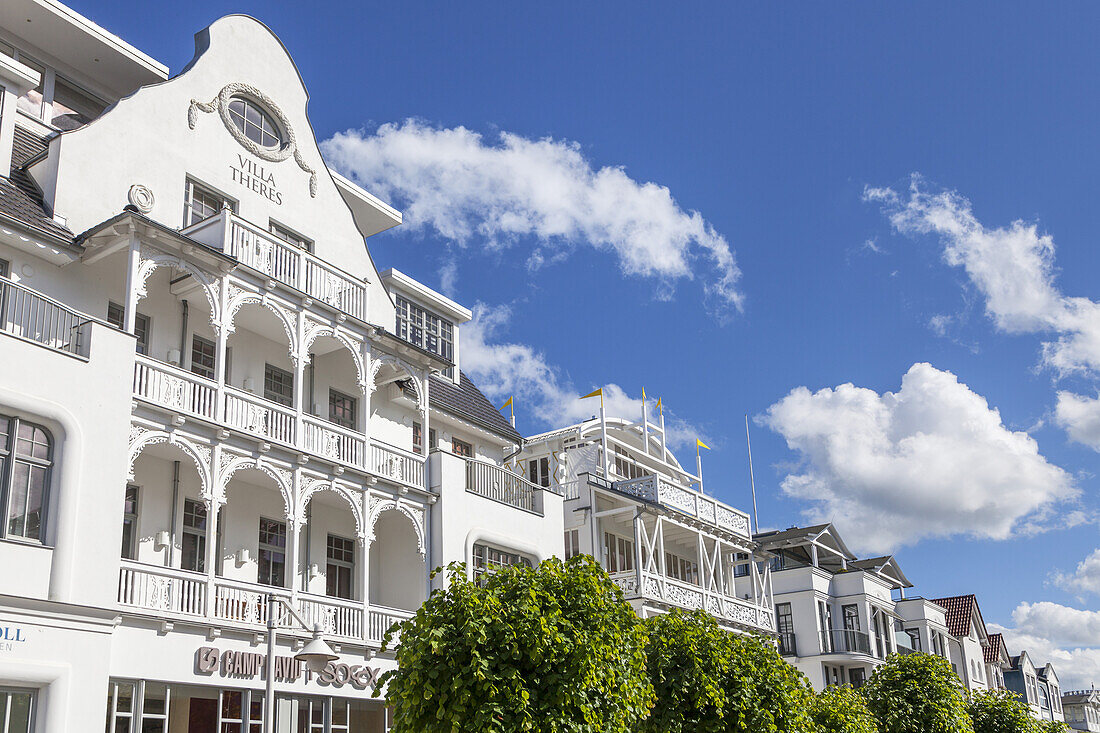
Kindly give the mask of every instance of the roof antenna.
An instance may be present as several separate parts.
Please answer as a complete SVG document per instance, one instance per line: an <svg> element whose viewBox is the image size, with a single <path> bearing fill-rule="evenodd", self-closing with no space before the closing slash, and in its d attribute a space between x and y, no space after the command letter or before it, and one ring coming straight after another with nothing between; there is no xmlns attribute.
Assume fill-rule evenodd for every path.
<svg viewBox="0 0 1100 733"><path fill-rule="evenodd" d="M749 436L749 423L747 413L745 416L746 442L748 451L748 455L750 474L750 482L752 493L754 522L755 526L754 535L760 532L759 524L755 486L752 462L751 447L751 442Z"/></svg>

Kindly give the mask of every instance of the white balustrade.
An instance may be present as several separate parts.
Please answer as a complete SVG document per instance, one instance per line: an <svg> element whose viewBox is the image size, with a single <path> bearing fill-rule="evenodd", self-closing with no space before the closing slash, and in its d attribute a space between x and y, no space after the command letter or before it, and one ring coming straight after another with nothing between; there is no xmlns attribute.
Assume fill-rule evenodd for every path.
<svg viewBox="0 0 1100 733"><path fill-rule="evenodd" d="M367 634L367 641L378 644L382 642L388 630L395 624L415 616L415 612L401 610L375 606L371 606L368 613ZM395 633L395 637L391 644L391 648L396 642L399 635Z"/></svg>
<svg viewBox="0 0 1100 733"><path fill-rule="evenodd" d="M248 625L267 625L269 611L268 595L272 594L289 599L289 591L285 589L235 582L220 578L215 581L215 593L213 615L215 619L240 623ZM279 607L275 624L282 626L288 625L289 613L278 603Z"/></svg>
<svg viewBox="0 0 1100 733"><path fill-rule="evenodd" d="M134 395L162 407L195 415L212 420L217 419L217 388L215 383L193 374L138 354L136 358L134 381Z"/></svg>
<svg viewBox="0 0 1100 733"><path fill-rule="evenodd" d="M424 488L424 457L372 439L370 446L370 460L366 467L371 472L389 479L418 488Z"/></svg>
<svg viewBox="0 0 1100 733"><path fill-rule="evenodd" d="M536 486L523 477L503 467L472 459L467 459L467 491L486 498L533 513L542 514L542 487Z"/></svg>
<svg viewBox="0 0 1100 733"><path fill-rule="evenodd" d="M771 610L763 604L758 605L731 595L707 590L700 586L651 573L641 573L641 588L636 590L635 572L613 574L613 579L624 591L627 596L637 595L690 610L697 609L703 610L722 620L770 631L774 631L774 620Z"/></svg>
<svg viewBox="0 0 1100 733"><path fill-rule="evenodd" d="M748 515L693 489L681 486L655 475L651 475L631 480L616 481L613 488L620 492L641 499L660 504L724 529L745 538L750 538L750 528Z"/></svg>
<svg viewBox="0 0 1100 733"><path fill-rule="evenodd" d="M123 561L120 573L118 592L118 602L123 605L156 612L203 617L206 612L206 576L184 571Z"/></svg>
<svg viewBox="0 0 1100 733"><path fill-rule="evenodd" d="M366 438L363 434L307 414L304 418L303 448L322 457L350 464L359 467L365 467Z"/></svg>
<svg viewBox="0 0 1100 733"><path fill-rule="evenodd" d="M362 602L351 601L303 593L298 595L298 610L304 621L311 627L319 623L324 634L352 639L363 639L363 620L364 610Z"/></svg>
<svg viewBox="0 0 1100 733"><path fill-rule="evenodd" d="M0 331L24 340L33 342L57 351L87 359L90 352L91 318L16 282L0 277Z"/></svg>
<svg viewBox="0 0 1100 733"><path fill-rule="evenodd" d="M233 427L291 445L295 444L295 413L291 409L231 387L226 386L224 421Z"/></svg>

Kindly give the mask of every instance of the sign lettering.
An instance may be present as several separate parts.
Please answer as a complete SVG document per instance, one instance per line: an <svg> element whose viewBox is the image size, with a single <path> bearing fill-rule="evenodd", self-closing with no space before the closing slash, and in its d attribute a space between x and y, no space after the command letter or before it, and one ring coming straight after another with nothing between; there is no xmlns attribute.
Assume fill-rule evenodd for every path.
<svg viewBox="0 0 1100 733"><path fill-rule="evenodd" d="M233 181L267 198L278 206L282 204L281 192L277 191L273 174L265 169L261 164L243 154L237 154L237 165L230 164Z"/></svg>
<svg viewBox="0 0 1100 733"><path fill-rule="evenodd" d="M213 647L201 647L196 650L195 667L197 672L211 675L217 672L220 676L248 679L265 678L267 655L251 652L228 650L222 651ZM350 665L338 662L330 662L316 677L318 685L340 688L348 685L359 690L373 689L377 685L382 669L363 665ZM301 661L286 656L276 656L275 661L275 681L296 682L303 676L309 682L313 676Z"/></svg>

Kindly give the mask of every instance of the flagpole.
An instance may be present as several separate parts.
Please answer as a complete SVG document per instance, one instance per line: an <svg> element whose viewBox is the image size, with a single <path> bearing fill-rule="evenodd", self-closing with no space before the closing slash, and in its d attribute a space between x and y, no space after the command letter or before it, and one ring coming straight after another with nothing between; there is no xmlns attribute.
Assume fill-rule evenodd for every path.
<svg viewBox="0 0 1100 733"><path fill-rule="evenodd" d="M606 417L603 394L601 387L600 397L601 403L600 414L602 439L604 471L604 477L609 480L609 464L608 443Z"/></svg>
<svg viewBox="0 0 1100 733"><path fill-rule="evenodd" d="M515 424L514 405L514 401L509 405L510 409L511 424L514 429L516 422Z"/></svg>
<svg viewBox="0 0 1100 733"><path fill-rule="evenodd" d="M699 489L700 493L703 493L703 484L701 464L701 455L700 446L697 439L696 446L697 468L697 474L699 485Z"/></svg>
<svg viewBox="0 0 1100 733"><path fill-rule="evenodd" d="M667 435L665 431L665 425L663 413L663 403L659 398L658 402L660 417L661 443L662 447L662 453L661 460L667 462Z"/></svg>
<svg viewBox="0 0 1100 733"><path fill-rule="evenodd" d="M754 520L755 528L754 534L760 532L759 524L755 486L752 462L751 447L751 443L749 435L749 426L748 417L746 413L745 417L746 437L750 474L750 482L752 494Z"/></svg>
<svg viewBox="0 0 1100 733"><path fill-rule="evenodd" d="M650 454L648 422L648 416L646 408L646 394L643 386L642 392L643 444L646 455Z"/></svg>

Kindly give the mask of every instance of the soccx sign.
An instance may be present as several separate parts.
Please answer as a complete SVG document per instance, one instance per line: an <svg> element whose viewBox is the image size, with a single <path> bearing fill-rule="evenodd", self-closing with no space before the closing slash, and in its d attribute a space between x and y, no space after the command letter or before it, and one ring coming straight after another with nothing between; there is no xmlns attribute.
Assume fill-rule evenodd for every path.
<svg viewBox="0 0 1100 733"><path fill-rule="evenodd" d="M223 677L242 679L262 678L266 671L266 654L229 650L223 651L213 647L200 647L196 652L196 671L202 674L218 673ZM374 689L382 668L361 665L350 665L338 662L330 662L316 677L318 684L338 688L349 685L358 690ZM280 656L275 659L275 681L295 682L304 675L307 682L314 676L302 663L289 656Z"/></svg>

